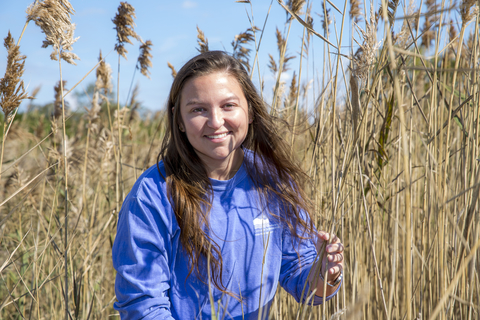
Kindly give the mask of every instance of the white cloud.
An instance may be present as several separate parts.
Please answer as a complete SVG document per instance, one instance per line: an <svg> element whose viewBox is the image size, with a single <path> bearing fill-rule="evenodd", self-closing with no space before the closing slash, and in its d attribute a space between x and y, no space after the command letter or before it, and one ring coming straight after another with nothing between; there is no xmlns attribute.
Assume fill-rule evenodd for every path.
<svg viewBox="0 0 480 320"><path fill-rule="evenodd" d="M196 2L188 0L187 0L182 3L182 8L187 9L191 9L196 7L199 5Z"/></svg>

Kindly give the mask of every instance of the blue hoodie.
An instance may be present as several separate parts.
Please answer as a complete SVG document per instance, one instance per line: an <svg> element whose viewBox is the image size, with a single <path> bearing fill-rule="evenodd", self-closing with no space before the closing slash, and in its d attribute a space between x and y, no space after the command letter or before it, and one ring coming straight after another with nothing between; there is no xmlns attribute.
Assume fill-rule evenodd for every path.
<svg viewBox="0 0 480 320"><path fill-rule="evenodd" d="M213 203L209 214L210 224L209 236L220 246L223 262L222 282L228 291L236 295L237 299L223 293L211 285L215 313L222 319L259 319L266 319L277 288L277 282L300 303L310 296L307 277L317 254L314 243L309 240L302 240L292 237L288 228L277 222L267 211L272 211L278 216L282 216L278 205L269 202L267 210L260 206L258 193L245 168L245 161L251 161L252 153L246 152L244 163L232 179L224 181L211 179L213 190ZM153 166L142 174L125 200L120 211L116 237L112 251L114 267L117 271L115 286L117 301L114 306L123 319L210 319L212 311L208 286L193 273L188 276L190 268L187 255L179 240L181 231L167 196L166 183L157 170L157 166ZM309 303L317 305L322 303L322 297L315 296ZM162 174L166 176L162 161L159 165ZM326 299L331 299L339 289ZM207 279L207 273L204 269L203 276Z"/></svg>

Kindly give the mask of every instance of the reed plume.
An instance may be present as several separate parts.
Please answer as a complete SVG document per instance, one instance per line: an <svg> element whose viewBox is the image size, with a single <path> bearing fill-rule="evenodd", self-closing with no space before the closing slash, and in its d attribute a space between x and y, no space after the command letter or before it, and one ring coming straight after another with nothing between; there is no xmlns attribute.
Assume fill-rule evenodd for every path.
<svg viewBox="0 0 480 320"><path fill-rule="evenodd" d="M350 0L350 6L349 15L351 20L358 24L361 20L361 9L360 4L361 6L360 0Z"/></svg>
<svg viewBox="0 0 480 320"><path fill-rule="evenodd" d="M61 82L59 80L58 82L54 87L54 93L55 91L54 99L55 97L54 106L54 110L53 117L56 119L60 118L62 114L62 94L61 89L65 90L66 81ZM64 106L67 107L67 103L68 102L64 101Z"/></svg>
<svg viewBox="0 0 480 320"><path fill-rule="evenodd" d="M50 59L58 61L59 58L71 64L76 65L75 60L79 60L78 56L72 52L72 46L79 38L74 38L75 24L72 24L70 16L74 14L74 10L68 0L43 0L35 3L28 7L26 13L28 14L27 21L35 21L35 24L40 27L46 38L43 42L42 49L52 45L53 49Z"/></svg>
<svg viewBox="0 0 480 320"><path fill-rule="evenodd" d="M199 46L200 47L196 49L201 53L204 53L209 51L208 43L208 39L205 36L203 31L197 26L197 42Z"/></svg>
<svg viewBox="0 0 480 320"><path fill-rule="evenodd" d="M436 0L427 0L426 3L427 10L427 14L425 15L425 19L423 27L421 31L423 34L421 38L421 45L428 49L432 43L435 37L435 31L433 27L437 19L436 14L432 14L432 12L436 12L438 8L437 3L436 5Z"/></svg>
<svg viewBox="0 0 480 320"><path fill-rule="evenodd" d="M475 10L471 10L474 5L475 5L476 1L474 0L464 0L460 5L460 14L462 19L462 23L465 24L475 17L478 13L478 4L477 7L473 9Z"/></svg>
<svg viewBox="0 0 480 320"><path fill-rule="evenodd" d="M274 74L278 71L278 67L275 60L271 54L269 54L269 62L268 66L272 73Z"/></svg>
<svg viewBox="0 0 480 320"><path fill-rule="evenodd" d="M305 3L305 0L288 0L286 4L292 12L298 15L302 14L301 10L303 7ZM288 20L290 20L294 17L290 16Z"/></svg>
<svg viewBox="0 0 480 320"><path fill-rule="evenodd" d="M0 79L0 104L5 115L4 119L7 123L11 121L12 112L19 106L23 99L29 98L24 89L24 84L21 78L23 74L26 56L20 54L19 46L16 45L14 40L9 30L7 37L4 40L4 45L7 50L7 65L4 77Z"/></svg>
<svg viewBox="0 0 480 320"><path fill-rule="evenodd" d="M98 60L100 62L96 70L96 79L95 86L96 90L103 90L103 93L105 97L106 95L112 91L112 85L111 81L112 75L112 70L109 64L108 64L104 61L102 56L102 52L100 51Z"/></svg>
<svg viewBox="0 0 480 320"><path fill-rule="evenodd" d="M409 0L408 6L407 9L407 16L410 17L415 17L415 18L404 18L402 26L400 32L397 34L396 43L400 48L405 49L407 45L408 40L410 39L411 35L409 28L409 24L412 29L416 28L416 24L415 20L416 17L418 19L418 15L416 15L417 8L416 8L414 0Z"/></svg>
<svg viewBox="0 0 480 320"><path fill-rule="evenodd" d="M140 72L145 76L150 79L150 75L149 77L150 72L148 68L152 67L152 61L151 63L152 54L150 53L152 44L153 43L149 40L145 41L140 47L140 54L138 59L138 63L140 67ZM137 67L138 69L138 64Z"/></svg>
<svg viewBox="0 0 480 320"><path fill-rule="evenodd" d="M298 94L298 88L296 71L294 71L289 89L289 91L288 95L285 99L285 106L286 108L293 107L295 103L296 98Z"/></svg>
<svg viewBox="0 0 480 320"><path fill-rule="evenodd" d="M295 58L295 56L288 56L287 53L287 42L286 37L284 37L280 31L277 26L276 31L277 47L278 49L280 58L284 55L283 65L282 72L288 71L289 70L288 65L289 61Z"/></svg>
<svg viewBox="0 0 480 320"><path fill-rule="evenodd" d="M363 31L356 23L355 25L357 32L361 34L364 42L360 45L354 37L354 41L359 45L359 49L353 57L354 66L353 71L358 78L363 79L367 78L369 69L374 64L377 49L380 47L381 42L376 43L377 20L373 10L373 4L371 5L370 20L365 19L366 28Z"/></svg>
<svg viewBox="0 0 480 320"><path fill-rule="evenodd" d="M390 25L391 26L393 26L396 12L398 6L400 1L398 0L389 0L387 6L387 13ZM379 18L380 16L383 20L383 9L382 5L380 5L379 10Z"/></svg>
<svg viewBox="0 0 480 320"><path fill-rule="evenodd" d="M120 2L117 13L112 20L115 26L114 30L115 29L117 33L117 42L115 48L118 54L127 59L126 55L128 52L125 48L125 43L132 44L130 37L132 37L141 42L140 36L134 31L135 24L133 19L136 18L135 11L134 7L126 2Z"/></svg>
<svg viewBox="0 0 480 320"><path fill-rule="evenodd" d="M171 73L173 78L175 78L177 74L177 72L174 67L170 62L167 62L168 67L171 69Z"/></svg>
<svg viewBox="0 0 480 320"><path fill-rule="evenodd" d="M317 14L321 17L322 28L324 31L324 35L327 36L331 33L330 32L329 26L332 22L332 18L330 17L330 13L331 9L325 7L325 3L323 1L321 6L322 8L321 14Z"/></svg>
<svg viewBox="0 0 480 320"><path fill-rule="evenodd" d="M89 110L86 106L85 109L87 112L85 115L85 119L88 121L87 128L94 132L98 132L98 125L96 122L97 119L99 119L99 114L101 110L101 108L98 102L100 98L99 95L98 91L96 91L93 96L92 99L91 107Z"/></svg>
<svg viewBox="0 0 480 320"><path fill-rule="evenodd" d="M254 32L261 30L254 26L249 28L244 32L237 35L235 37L231 44L233 51L233 57L242 63L249 72L251 71L251 65L250 67L249 57L251 50L244 45L248 44L255 41Z"/></svg>
<svg viewBox="0 0 480 320"><path fill-rule="evenodd" d="M455 48L457 48L458 44L458 33L456 28L455 27L453 20L450 20L450 24L448 30L448 36L450 44L447 54L448 60L454 60L455 58Z"/></svg>

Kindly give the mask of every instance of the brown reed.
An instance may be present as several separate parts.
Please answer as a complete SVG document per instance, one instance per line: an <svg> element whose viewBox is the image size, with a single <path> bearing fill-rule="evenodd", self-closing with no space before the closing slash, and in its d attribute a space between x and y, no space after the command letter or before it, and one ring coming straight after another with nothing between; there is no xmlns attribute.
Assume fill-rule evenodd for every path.
<svg viewBox="0 0 480 320"><path fill-rule="evenodd" d="M255 37L254 32L261 30L254 26L249 28L245 31L235 36L233 41L231 42L233 54L233 56L238 60L244 65L248 72L250 72L252 68L249 61L251 49L248 48L244 45L250 44L255 42Z"/></svg>
<svg viewBox="0 0 480 320"><path fill-rule="evenodd" d="M112 70L109 64L108 64L103 60L101 49L99 55L98 61L99 59L99 64L96 70L96 79L95 86L96 90L103 90L103 95L105 96L112 91L112 84L111 80L112 76Z"/></svg>
<svg viewBox="0 0 480 320"><path fill-rule="evenodd" d="M120 2L117 12L112 22L114 23L117 34L117 42L115 46L115 49L119 55L127 59L126 55L128 52L125 48L125 43L133 44L129 37L133 37L139 41L141 41L140 37L134 30L135 25L134 20L135 17L136 19L135 10L133 6L126 2Z"/></svg>
<svg viewBox="0 0 480 320"><path fill-rule="evenodd" d="M140 47L140 54L138 58L138 63L140 67L140 72L145 76L150 79L149 73L150 74L149 68L153 67L152 66L151 57L152 59L151 48L153 45L151 41L147 39Z"/></svg>
<svg viewBox="0 0 480 320"><path fill-rule="evenodd" d="M350 4L349 16L351 20L358 24L361 20L361 4L360 0L349 0Z"/></svg>
<svg viewBox="0 0 480 320"><path fill-rule="evenodd" d="M171 69L171 74L173 78L175 78L177 74L177 72L174 67L170 62L167 62L168 67Z"/></svg>
<svg viewBox="0 0 480 320"><path fill-rule="evenodd" d="M16 45L14 40L9 30L7 37L4 40L4 45L7 50L7 65L4 77L0 79L0 104L5 116L3 121L9 123L11 119L12 113L21 103L23 99L29 98L24 88L24 84L21 78L23 74L26 56L25 55L21 55L19 46Z"/></svg>
<svg viewBox="0 0 480 320"><path fill-rule="evenodd" d="M423 34L421 38L421 45L428 49L432 43L435 37L436 32L434 26L438 18L435 13L438 9L438 5L436 4L436 0L426 0L426 11L424 24L421 30Z"/></svg>
<svg viewBox="0 0 480 320"><path fill-rule="evenodd" d="M50 56L52 60L62 59L68 63L76 65L75 60L79 60L78 56L72 52L72 46L79 38L74 38L75 24L72 24L70 16L74 14L74 10L68 0L43 0L34 3L27 8L27 21L35 21L35 24L40 27L46 38L43 42L42 49L52 45L53 50Z"/></svg>
<svg viewBox="0 0 480 320"><path fill-rule="evenodd" d="M204 32L197 26L197 42L199 46L200 47L196 49L201 53L204 53L209 51L208 40L205 36Z"/></svg>

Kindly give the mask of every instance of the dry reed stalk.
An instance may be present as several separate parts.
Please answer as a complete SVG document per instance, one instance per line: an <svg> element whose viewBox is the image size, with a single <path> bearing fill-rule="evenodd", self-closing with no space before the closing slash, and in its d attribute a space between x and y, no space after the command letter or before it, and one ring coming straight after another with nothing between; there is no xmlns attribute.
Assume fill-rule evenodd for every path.
<svg viewBox="0 0 480 320"><path fill-rule="evenodd" d="M298 111L301 80L302 72L303 53L306 41L305 38L307 35L307 42L310 37L308 33L306 35L306 29L304 26L303 31L301 49L300 59L299 66L298 86L296 88L293 82L293 79L295 79L295 70L292 79L292 81L290 93L291 93L290 102L295 101L294 110L294 114L293 127L295 130L296 124ZM307 8L305 15L305 21L309 21L310 14L310 10ZM295 134L292 134L291 143L291 151L293 155L293 149ZM308 57L308 50L306 54Z"/></svg>
<svg viewBox="0 0 480 320"><path fill-rule="evenodd" d="M277 46L279 53L279 58L278 71L276 71L277 79L276 79L271 110L271 114L275 116L277 107L278 101L281 96L282 87L281 78L282 73L288 70L288 63L290 60L295 58L295 56L287 56L287 43L289 35L291 29L292 19L290 19L288 26L288 30L286 36L284 37L277 27L276 30ZM271 67L276 67L276 63ZM270 56L270 57L272 61L272 57Z"/></svg>
<svg viewBox="0 0 480 320"><path fill-rule="evenodd" d="M78 56L71 52L72 48L72 44L76 42L78 38L73 37L75 25L71 23L70 16L75 12L68 0L45 0L35 3L27 9L27 21L33 20L42 30L46 38L43 43L42 47L45 48L51 45L53 48L50 58L59 62L60 84L60 92L63 93L63 86L61 60L62 59L71 64L75 64L74 60L79 60ZM68 194L68 176L67 147L65 109L65 103L62 95L61 99L62 109L63 139L64 184L65 210L64 225L65 245L64 249L65 285L64 293L65 307L65 319L67 320L69 312L68 299L68 222L68 205L69 201Z"/></svg>
<svg viewBox="0 0 480 320"><path fill-rule="evenodd" d="M141 42L140 36L134 31L135 22L134 24L134 18L136 18L134 7L126 2L121 2L117 10L119 10L112 21L114 23L117 34L117 43L114 47L118 54L118 64L117 87L117 108L116 113L120 115L120 101L119 97L120 87L120 58L121 56L127 59L126 54L128 51L124 48L125 43L132 44L130 37L134 38ZM122 168L121 164L122 160L122 138L121 127L120 123L117 127L118 141L118 149L116 153L116 207L117 213L119 212L121 199L120 198L124 199L124 193L123 182L120 187L120 181L123 181L122 176Z"/></svg>
<svg viewBox="0 0 480 320"><path fill-rule="evenodd" d="M405 192L405 209L406 231L406 251L405 258L406 300L407 308L406 317L408 320L412 319L412 307L410 302L412 298L411 277L411 272L412 268L411 263L412 248L411 229L411 181L409 163L409 149L407 143L405 112L403 108L403 102L399 85L398 77L394 75L393 79L394 81L394 89L398 100L397 104L399 108L400 123L402 140L403 156L404 178L406 185ZM391 33L387 32L387 41L390 60L393 71L397 69L392 40ZM383 16L386 19L388 15L384 0L382 0ZM387 30L387 23L385 20L385 27Z"/></svg>

